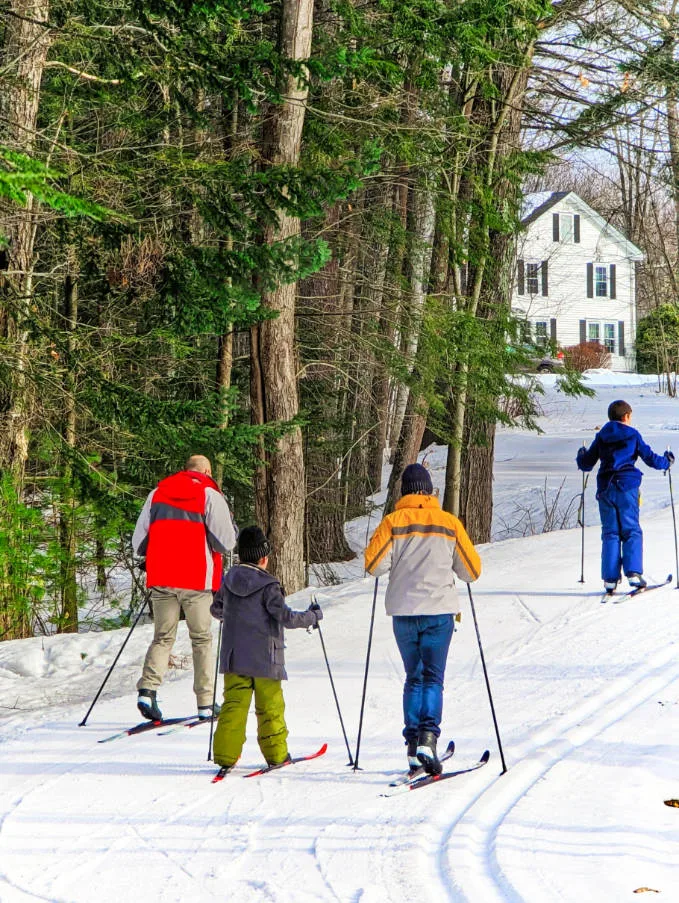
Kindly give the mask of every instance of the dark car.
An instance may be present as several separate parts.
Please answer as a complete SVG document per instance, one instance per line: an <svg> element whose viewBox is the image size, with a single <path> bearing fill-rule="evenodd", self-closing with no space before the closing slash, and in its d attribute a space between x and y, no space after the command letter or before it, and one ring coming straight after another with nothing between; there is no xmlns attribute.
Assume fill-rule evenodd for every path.
<svg viewBox="0 0 679 903"><path fill-rule="evenodd" d="M519 358L518 369L524 372L552 373L562 371L564 367L564 355L560 350L553 353L549 347L539 346L532 344L525 343L517 346L507 346L507 352L511 354L517 354Z"/></svg>
<svg viewBox="0 0 679 903"><path fill-rule="evenodd" d="M553 356L548 350L543 356L537 355L531 359L538 373L553 373L564 369L564 357L563 352L559 351Z"/></svg>

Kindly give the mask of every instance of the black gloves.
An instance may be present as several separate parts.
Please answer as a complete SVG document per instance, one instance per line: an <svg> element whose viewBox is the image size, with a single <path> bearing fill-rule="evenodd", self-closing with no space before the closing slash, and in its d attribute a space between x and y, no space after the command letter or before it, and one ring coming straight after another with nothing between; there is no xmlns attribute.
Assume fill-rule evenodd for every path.
<svg viewBox="0 0 679 903"><path fill-rule="evenodd" d="M139 560L138 560L136 565L139 571L143 573L147 572L146 571L146 560L147 559L143 558Z"/></svg>
<svg viewBox="0 0 679 903"><path fill-rule="evenodd" d="M674 454L669 450L664 451L664 457L666 458L669 463L668 464L668 468L674 464L675 458Z"/></svg>
<svg viewBox="0 0 679 903"><path fill-rule="evenodd" d="M323 613L320 606L315 599L310 605L308 610L313 612L315 616L316 620L314 626L313 624L315 630L318 626L318 624L323 618Z"/></svg>

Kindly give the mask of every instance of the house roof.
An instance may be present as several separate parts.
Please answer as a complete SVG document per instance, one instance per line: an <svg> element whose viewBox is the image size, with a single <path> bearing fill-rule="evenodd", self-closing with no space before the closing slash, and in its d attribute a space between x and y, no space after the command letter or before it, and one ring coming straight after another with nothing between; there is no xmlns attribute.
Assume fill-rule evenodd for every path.
<svg viewBox="0 0 679 903"><path fill-rule="evenodd" d="M596 226L612 240L624 248L626 256L633 260L641 261L645 257L644 253L619 230L593 209L574 192L570 191L558 192L545 191L525 194L522 201L521 220L522 225L527 226L534 222L558 203L568 198L571 205L583 215L593 221Z"/></svg>
<svg viewBox="0 0 679 903"><path fill-rule="evenodd" d="M522 200L521 221L524 225L528 225L561 200L568 196L572 192L559 192L543 191L525 194Z"/></svg>

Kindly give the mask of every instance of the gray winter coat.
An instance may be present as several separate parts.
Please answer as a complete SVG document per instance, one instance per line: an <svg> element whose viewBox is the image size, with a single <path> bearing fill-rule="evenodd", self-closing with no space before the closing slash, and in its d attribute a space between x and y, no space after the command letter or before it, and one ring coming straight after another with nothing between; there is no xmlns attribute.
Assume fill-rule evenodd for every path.
<svg viewBox="0 0 679 903"><path fill-rule="evenodd" d="M211 606L211 612L215 618L223 620L223 629L220 659L220 672L280 680L287 679L284 657L284 628L298 628L316 625L316 614L312 611L293 611L286 605L279 581L257 565L239 564L227 572Z"/></svg>

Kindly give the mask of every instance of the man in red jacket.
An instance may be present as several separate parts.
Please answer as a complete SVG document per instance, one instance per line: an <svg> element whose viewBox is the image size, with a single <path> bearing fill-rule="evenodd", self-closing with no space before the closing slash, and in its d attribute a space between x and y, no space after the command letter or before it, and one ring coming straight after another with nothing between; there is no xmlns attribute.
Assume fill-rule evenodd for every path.
<svg viewBox="0 0 679 903"><path fill-rule="evenodd" d="M184 470L162 480L148 496L139 517L133 534L132 543L135 554L146 557L146 575L154 616L154 638L147 652L141 677L137 684L139 712L149 720L163 720L157 701L157 691L166 672L175 638L181 609L184 613L192 645L194 673L194 685L199 717L212 717L213 671L210 604L222 578L222 555L234 548L236 533L226 501L212 477L210 460L201 455L192 455Z"/></svg>

